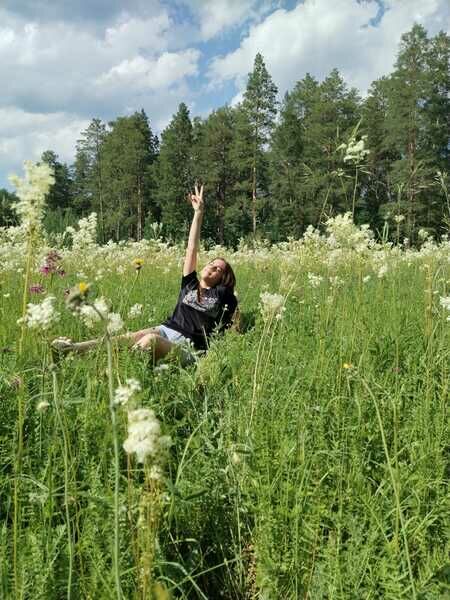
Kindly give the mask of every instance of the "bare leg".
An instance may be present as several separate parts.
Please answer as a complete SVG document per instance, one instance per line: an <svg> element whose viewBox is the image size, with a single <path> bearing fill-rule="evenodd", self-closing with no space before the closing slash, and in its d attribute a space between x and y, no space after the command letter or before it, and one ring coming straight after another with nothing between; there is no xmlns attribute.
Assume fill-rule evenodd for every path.
<svg viewBox="0 0 450 600"><path fill-rule="evenodd" d="M62 352L72 352L83 353L97 346L102 343L103 339L99 338L80 342L72 342L66 338L57 338L52 344L54 348ZM128 333L112 337L112 340L119 343L130 346L130 347L135 345L143 338L151 334L155 335L159 334L159 329L156 327Z"/></svg>
<svg viewBox="0 0 450 600"><path fill-rule="evenodd" d="M157 331L151 330L150 332L138 338L132 347L133 350L143 350L152 353L154 365L159 360L164 357L177 347L177 345L160 336Z"/></svg>

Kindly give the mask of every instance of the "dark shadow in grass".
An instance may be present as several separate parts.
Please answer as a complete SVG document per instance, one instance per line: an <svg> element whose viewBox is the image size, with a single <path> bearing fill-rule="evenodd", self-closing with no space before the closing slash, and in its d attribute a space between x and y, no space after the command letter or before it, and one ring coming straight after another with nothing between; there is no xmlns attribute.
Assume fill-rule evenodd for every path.
<svg viewBox="0 0 450 600"><path fill-rule="evenodd" d="M250 331L255 327L257 311L254 309L245 311L241 311L237 309L235 317L233 319L233 323L231 329L239 333L244 334Z"/></svg>

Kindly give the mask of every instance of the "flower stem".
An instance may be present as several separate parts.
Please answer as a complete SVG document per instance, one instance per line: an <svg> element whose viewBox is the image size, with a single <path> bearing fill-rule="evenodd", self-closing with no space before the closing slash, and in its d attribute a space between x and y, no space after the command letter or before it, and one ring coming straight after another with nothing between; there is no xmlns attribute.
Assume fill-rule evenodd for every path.
<svg viewBox="0 0 450 600"><path fill-rule="evenodd" d="M67 585L67 599L70 600L72 587L73 561L73 544L69 506L69 463L68 456L69 450L68 437L61 410L58 389L58 382L57 378L56 367L52 361L51 366L52 382L54 406L58 422L61 429L63 440L64 477L64 500L66 520L68 544L69 564L69 569Z"/></svg>
<svg viewBox="0 0 450 600"><path fill-rule="evenodd" d="M114 403L113 376L112 344L110 336L107 333L106 338L107 355L108 363L107 369L108 377L109 403L110 413L113 437L114 455L114 468L115 472L114 487L114 531L113 554L113 569L116 586L116 595L118 600L122 600L122 594L120 580L119 557L120 544L119 531L119 447L117 431L116 409Z"/></svg>
<svg viewBox="0 0 450 600"><path fill-rule="evenodd" d="M381 415L376 398L369 386L363 378L361 378L361 382L374 403L376 413L378 422L388 469L393 489L397 512L397 517L400 521L404 544L404 549L408 570L411 588L412 598L416 600L417 598L409 551L409 547L406 532L406 527L401 507L399 490L397 480L394 474L388 449Z"/></svg>

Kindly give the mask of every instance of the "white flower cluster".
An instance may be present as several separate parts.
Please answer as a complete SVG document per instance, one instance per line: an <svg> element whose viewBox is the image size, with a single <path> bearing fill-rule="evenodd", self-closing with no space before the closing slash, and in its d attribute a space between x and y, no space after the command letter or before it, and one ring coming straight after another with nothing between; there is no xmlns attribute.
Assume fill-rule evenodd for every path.
<svg viewBox="0 0 450 600"><path fill-rule="evenodd" d="M88 304L83 304L77 308L77 312L84 323L88 328L92 328L98 321L107 322L106 326L108 333L112 334L116 333L122 329L124 325L123 321L120 315L109 311L109 307L104 297L100 297L94 301L92 305Z"/></svg>
<svg viewBox="0 0 450 600"><path fill-rule="evenodd" d="M77 310L80 317L83 322L88 328L92 328L96 323L103 319L107 319L109 311L108 305L102 296L94 301L93 305L84 304L80 306Z"/></svg>
<svg viewBox="0 0 450 600"><path fill-rule="evenodd" d="M308 281L311 287L315 288L319 287L323 280L323 277L310 272L307 273Z"/></svg>
<svg viewBox="0 0 450 600"><path fill-rule="evenodd" d="M119 385L116 389L114 394L114 398L113 402L117 405L125 405L135 393L139 392L141 389L140 383L134 378L127 379L125 384Z"/></svg>
<svg viewBox="0 0 450 600"><path fill-rule="evenodd" d="M132 319L137 317L141 315L143 309L143 305L141 304L137 303L130 307L128 314L128 318Z"/></svg>
<svg viewBox="0 0 450 600"><path fill-rule="evenodd" d="M41 223L46 196L51 186L54 182L54 176L53 169L46 163L34 164L30 161L24 161L25 178L22 179L16 175L10 175L9 180L16 188L16 193L20 201L14 204L14 208L18 215L22 224L29 229L35 229L39 228Z"/></svg>
<svg viewBox="0 0 450 600"><path fill-rule="evenodd" d="M24 317L19 319L16 323L20 324L23 322L31 329L35 329L44 331L48 330L51 326L59 320L60 315L54 308L55 297L49 296L44 299L42 303L37 304L29 303L27 306L27 311Z"/></svg>
<svg viewBox="0 0 450 600"><path fill-rule="evenodd" d="M343 159L344 162L349 162L355 164L359 163L371 152L365 148L365 143L367 139L368 135L363 135L359 141L358 141L352 136L347 144L343 143L336 150L345 150L345 155Z"/></svg>
<svg viewBox="0 0 450 600"><path fill-rule="evenodd" d="M284 297L280 294L266 292L260 293L260 302L259 306L264 321L269 321L275 318L275 319L280 320L282 317L285 310L284 301Z"/></svg>
<svg viewBox="0 0 450 600"><path fill-rule="evenodd" d="M145 408L141 408L128 412L128 436L123 445L124 450L129 454L135 454L138 462L143 463L150 457L153 461L153 465L151 476L156 479L160 478L162 474L161 468L165 458L167 451L171 444L171 437L162 435L160 424L153 411Z"/></svg>
<svg viewBox="0 0 450 600"><path fill-rule="evenodd" d="M72 246L79 251L87 250L93 247L96 243L97 221L97 214L93 211L87 218L83 218L78 221L78 230L71 226L67 227L65 231L72 236Z"/></svg>
<svg viewBox="0 0 450 600"><path fill-rule="evenodd" d="M449 313L450 311L450 296L446 297L440 297L440 304L443 308L443 309L448 311ZM447 321L450 321L450 315L447 316Z"/></svg>
<svg viewBox="0 0 450 600"><path fill-rule="evenodd" d="M337 248L354 249L358 252L363 252L374 245L373 233L369 230L369 225L364 225L358 226L354 224L351 213L347 212L328 219L325 224L328 236L327 241L327 246L334 249Z"/></svg>
<svg viewBox="0 0 450 600"><path fill-rule="evenodd" d="M124 325L123 321L119 313L112 313L112 312L108 314L108 319L107 330L109 334L113 334L117 333L121 330L123 329Z"/></svg>

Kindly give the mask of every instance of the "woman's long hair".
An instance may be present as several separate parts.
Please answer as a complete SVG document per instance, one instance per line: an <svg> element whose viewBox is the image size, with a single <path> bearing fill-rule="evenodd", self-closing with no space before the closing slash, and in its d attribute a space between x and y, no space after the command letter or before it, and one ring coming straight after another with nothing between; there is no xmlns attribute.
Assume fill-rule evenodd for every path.
<svg viewBox="0 0 450 600"><path fill-rule="evenodd" d="M226 287L234 294L234 290L236 283L236 278L233 270L231 266L227 261L227 260L222 257L217 257L212 260L222 260L225 264L225 269L221 280L219 285L222 285Z"/></svg>

